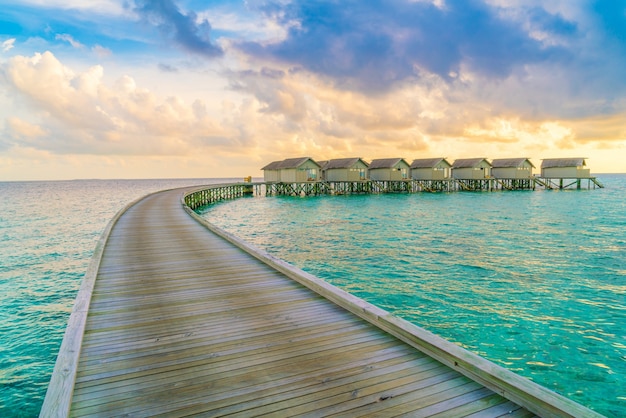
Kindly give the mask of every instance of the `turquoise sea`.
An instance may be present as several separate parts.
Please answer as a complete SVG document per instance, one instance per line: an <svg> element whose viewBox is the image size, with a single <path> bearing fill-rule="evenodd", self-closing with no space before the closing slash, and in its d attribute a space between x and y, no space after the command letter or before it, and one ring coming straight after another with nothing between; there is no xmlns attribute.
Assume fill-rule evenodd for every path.
<svg viewBox="0 0 626 418"><path fill-rule="evenodd" d="M228 230L326 280L608 416L626 417L626 175L599 175L606 188L593 190L308 197L252 197L221 203L208 208L204 216ZM0 182L0 412L1 417L37 417L75 297L98 238L112 216L127 203L153 191L196 184L222 183L241 179L188 179L180 180L86 180L51 182Z"/></svg>
<svg viewBox="0 0 626 418"><path fill-rule="evenodd" d="M242 179L184 179L180 180L96 180L17 182L0 182L0 417L34 417L38 416L70 313L83 276L87 269L98 238L111 218L128 203L153 191L190 185L240 181Z"/></svg>
<svg viewBox="0 0 626 418"><path fill-rule="evenodd" d="M600 175L607 188L593 190L473 192L301 197L250 198L221 203L205 209L203 216L218 226L327 281L466 348L488 359L605 415L615 417L626 417L626 175Z"/></svg>

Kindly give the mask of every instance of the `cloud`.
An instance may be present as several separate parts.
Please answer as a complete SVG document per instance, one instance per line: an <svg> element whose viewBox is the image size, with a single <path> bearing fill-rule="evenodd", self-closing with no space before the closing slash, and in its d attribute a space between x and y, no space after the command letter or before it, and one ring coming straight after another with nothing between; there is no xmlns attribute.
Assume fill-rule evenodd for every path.
<svg viewBox="0 0 626 418"><path fill-rule="evenodd" d="M98 14L119 15L123 14L123 8L118 0L20 0L16 2L21 5L25 5L37 7L43 7L49 10L54 9L78 10L86 12L93 11Z"/></svg>
<svg viewBox="0 0 626 418"><path fill-rule="evenodd" d="M572 142L579 143L610 142L608 143L626 142L626 110L620 114L594 116L571 121L569 123L572 129Z"/></svg>
<svg viewBox="0 0 626 418"><path fill-rule="evenodd" d="M15 38L13 38L3 41L0 45L1 50L2 48L2 52L7 52L13 48L16 40Z"/></svg>
<svg viewBox="0 0 626 418"><path fill-rule="evenodd" d="M94 66L79 74L63 65L50 51L30 57L15 56L1 66L7 91L16 103L31 109L28 116L8 120L8 133L15 144L63 154L77 153L82 154L181 155L197 152L196 145L203 149L214 146L213 140L224 147L224 138L230 137L229 132L208 116L202 101L197 100L190 105L175 96L160 98L153 93L138 86L133 78L126 76L121 77L112 86L104 83L104 69L100 66Z"/></svg>
<svg viewBox="0 0 626 418"><path fill-rule="evenodd" d="M112 55L112 51L110 49L103 47L100 45L96 45L91 48L91 49L94 54L101 59L104 58L110 57Z"/></svg>
<svg viewBox="0 0 626 418"><path fill-rule="evenodd" d="M348 0L344 2L323 2L317 1L293 2L281 7L281 13L276 12L277 4L271 10L272 15L290 28L286 38L278 43L264 44L249 42L240 44L242 50L252 55L300 66L309 71L332 78L339 87L376 91L385 90L403 81L415 81L426 71L448 81L462 71L469 71L487 77L503 79L525 65L566 58L566 51L533 38L520 23L502 18L496 9L477 1L447 0L442 7L426 2L417 2L372 0L366 1ZM550 33L557 32L563 37L574 36L577 27L559 16L536 12L531 18L535 27Z"/></svg>
<svg viewBox="0 0 626 418"><path fill-rule="evenodd" d="M179 70L175 67L171 65L163 63L159 63L158 66L159 70L164 72L173 73L177 73L178 71Z"/></svg>
<svg viewBox="0 0 626 418"><path fill-rule="evenodd" d="M421 83L408 84L403 87L374 95L361 91L340 89L327 77L287 67L261 67L228 74L233 90L251 95L257 111L247 115L246 130L258 132L258 142L271 140L274 160L289 155L302 154L326 159L355 155L367 158L380 158L383 154L411 158L429 156L470 157L478 153L493 158L517 156L544 158L547 151L557 156L562 147L581 149L611 143L617 147L626 143L624 117L625 103L616 103L615 107L622 110L605 117L586 117L579 109L588 108L589 102L562 103L561 85L550 90L549 78L526 93L526 85L513 77L497 84L478 80L449 82L435 75L424 76ZM258 111L267 116L264 120L257 116ZM567 117L559 117L559 113L571 114Z"/></svg>
<svg viewBox="0 0 626 418"><path fill-rule="evenodd" d="M67 34L57 34L55 37L56 40L61 40L67 42L73 47L79 49L84 48L84 45L74 39L71 35Z"/></svg>
<svg viewBox="0 0 626 418"><path fill-rule="evenodd" d="M37 125L34 125L19 118L15 117L9 117L7 120L7 124L10 131L11 131L16 135L22 137L33 138L42 137L46 135L46 131Z"/></svg>
<svg viewBox="0 0 626 418"><path fill-rule="evenodd" d="M176 44L191 52L196 53L211 58L218 57L223 55L223 50L210 40L211 25L207 19L198 21L197 15L192 11L185 15L172 0L161 0L157 1L143 0L136 0L134 10L147 21L157 27L165 36L172 37Z"/></svg>

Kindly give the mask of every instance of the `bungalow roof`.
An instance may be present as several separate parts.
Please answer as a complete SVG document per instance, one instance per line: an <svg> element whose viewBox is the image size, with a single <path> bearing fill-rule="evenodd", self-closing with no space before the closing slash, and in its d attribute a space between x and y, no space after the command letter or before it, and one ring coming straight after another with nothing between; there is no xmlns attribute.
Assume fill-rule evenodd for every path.
<svg viewBox="0 0 626 418"><path fill-rule="evenodd" d="M509 158L505 159L494 159L491 164L493 168L516 168L522 166L527 160L533 168L535 167L532 163L529 158Z"/></svg>
<svg viewBox="0 0 626 418"><path fill-rule="evenodd" d="M261 170L278 170L280 167L280 163L281 165L282 161L273 161L262 168Z"/></svg>
<svg viewBox="0 0 626 418"><path fill-rule="evenodd" d="M449 167L453 166L444 158L428 158L426 159L415 159L412 163L410 167L410 168L414 169L423 168L433 168L438 165L441 161L445 161L445 162Z"/></svg>
<svg viewBox="0 0 626 418"><path fill-rule="evenodd" d="M362 161L366 166L368 166L367 162L363 161L359 156L354 158L345 158L335 159L329 160L324 168L327 170L330 169L342 169L349 168L355 165L358 161Z"/></svg>
<svg viewBox="0 0 626 418"><path fill-rule="evenodd" d="M275 161L269 164L262 168L262 170L271 170L290 169L297 168L309 160L310 160L321 168L319 164L309 157L300 157L296 158L292 158L279 161Z"/></svg>
<svg viewBox="0 0 626 418"><path fill-rule="evenodd" d="M469 159L458 159L454 161L452 168L471 168L475 167L481 163L483 161L487 162L491 167L491 165L487 160L486 158L471 158Z"/></svg>
<svg viewBox="0 0 626 418"><path fill-rule="evenodd" d="M585 163L586 158L576 158L560 159L543 159L542 162L541 168L548 168L567 167L571 167L586 166L586 161Z"/></svg>
<svg viewBox="0 0 626 418"><path fill-rule="evenodd" d="M309 160L313 161L315 164L319 166L316 162L309 157L300 157L298 158L294 158L286 159L282 161L279 168L282 169L291 169L296 168L300 166Z"/></svg>
<svg viewBox="0 0 626 418"><path fill-rule="evenodd" d="M372 160L372 161L369 165L369 169L394 168L393 167L401 161L405 161L401 158L388 158L386 159L378 159ZM408 165L408 163L404 162Z"/></svg>

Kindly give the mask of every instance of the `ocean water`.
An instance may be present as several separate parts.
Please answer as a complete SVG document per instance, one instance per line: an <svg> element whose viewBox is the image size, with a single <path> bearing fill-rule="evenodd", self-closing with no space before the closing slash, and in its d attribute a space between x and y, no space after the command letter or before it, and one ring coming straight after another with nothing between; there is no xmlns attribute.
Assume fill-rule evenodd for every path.
<svg viewBox="0 0 626 418"><path fill-rule="evenodd" d="M516 192L314 197L304 198L262 197L244 198L211 206L207 218L294 264L511 369L612 417L626 416L626 318L626 224L626 175L600 176L607 189L554 192ZM224 183L241 179L185 179L177 180L86 180L51 182L0 182L0 417L31 417L38 416L74 300L99 236L113 215L129 202L156 190L199 184Z"/></svg>
<svg viewBox="0 0 626 418"><path fill-rule="evenodd" d="M38 416L70 313L83 276L87 269L97 241L110 219L128 203L153 191L190 185L234 181L226 179L184 179L180 180L87 180L48 182L0 182L0 417L34 417Z"/></svg>
<svg viewBox="0 0 626 418"><path fill-rule="evenodd" d="M610 417L626 417L626 175L601 175L605 189L549 191L468 192L304 197L251 197L219 203L203 209L203 216L213 223L267 251L327 281L590 408Z"/></svg>

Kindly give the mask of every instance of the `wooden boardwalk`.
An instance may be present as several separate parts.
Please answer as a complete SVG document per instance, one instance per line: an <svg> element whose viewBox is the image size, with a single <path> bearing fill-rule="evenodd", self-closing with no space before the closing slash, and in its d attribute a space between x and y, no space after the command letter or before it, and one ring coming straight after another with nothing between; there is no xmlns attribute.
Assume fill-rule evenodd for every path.
<svg viewBox="0 0 626 418"><path fill-rule="evenodd" d="M81 291L76 306L88 307L83 336L71 330L81 308L75 308L63 345L79 344L77 348L63 348L40 416L67 416L92 416L276 416L364 416L531 417L536 415L453 369L461 360L450 360L452 369L408 344L416 337L402 324L399 329L407 334L404 342L308 288L199 224L181 205L181 189L152 194L127 209L114 221L101 249L101 258L95 266L93 291ZM349 296L346 305L378 319L378 310ZM588 411L549 392L547 398L562 401L575 412L571 416L585 415ZM341 291L329 291L338 299L345 297ZM467 368L484 369L484 363ZM552 416L563 416L560 408ZM81 355L72 360L72 353Z"/></svg>

